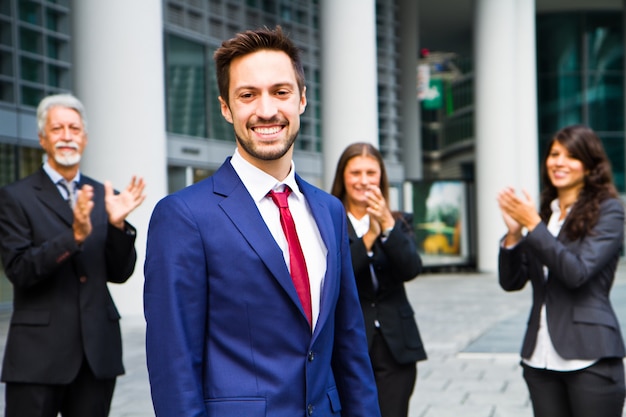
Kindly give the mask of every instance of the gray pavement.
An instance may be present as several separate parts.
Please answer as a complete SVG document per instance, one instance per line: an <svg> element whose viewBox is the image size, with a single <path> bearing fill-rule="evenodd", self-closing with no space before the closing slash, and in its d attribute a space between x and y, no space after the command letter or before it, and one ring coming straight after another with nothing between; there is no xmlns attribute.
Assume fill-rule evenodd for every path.
<svg viewBox="0 0 626 417"><path fill-rule="evenodd" d="M525 384L522 378L518 354L530 305L530 287L515 293L506 293L499 288L495 274L461 273L428 273L407 284L407 290L414 309L429 359L419 363L417 384L411 401L410 417L533 417ZM145 360L144 343L144 322L141 316L123 317L122 325L126 374L118 379L110 417L153 417ZM621 263L612 296L624 332L626 322L626 262ZM0 348L3 348L7 325L7 314L0 314ZM0 396L0 410L4 409L4 384Z"/></svg>

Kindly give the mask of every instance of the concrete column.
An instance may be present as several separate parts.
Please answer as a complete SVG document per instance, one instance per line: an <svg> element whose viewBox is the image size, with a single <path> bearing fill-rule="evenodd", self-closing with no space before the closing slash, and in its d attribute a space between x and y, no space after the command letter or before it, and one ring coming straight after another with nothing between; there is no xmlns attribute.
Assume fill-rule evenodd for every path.
<svg viewBox="0 0 626 417"><path fill-rule="evenodd" d="M324 172L324 185L326 190L330 190L337 162L341 153L348 144L358 141L369 142L378 147L377 69L376 42L375 0L322 0L320 5L321 23L321 108Z"/></svg>
<svg viewBox="0 0 626 417"><path fill-rule="evenodd" d="M418 11L417 2L413 0L401 0L399 4L400 34L400 85L402 144L402 161L404 165L406 180L419 180L423 178L423 171L420 122L421 118L417 98L417 72L418 50Z"/></svg>
<svg viewBox="0 0 626 417"><path fill-rule="evenodd" d="M116 189L124 189L133 175L143 176L147 184L147 200L127 218L137 229L136 245L138 256L135 272L128 282L122 285L110 284L111 291L122 314L142 314L143 265L148 222L154 205L167 191L167 166L164 97L162 3L158 1L92 0L74 1L72 25L74 45L75 93L85 104L89 125L89 140L81 167L83 173L101 181L110 180Z"/></svg>
<svg viewBox="0 0 626 417"><path fill-rule="evenodd" d="M538 185L536 100L535 33L535 11L533 2L525 0L477 0L475 4L475 74L476 148L477 254L478 270L485 272L497 272L497 259L499 239L506 231L496 200L497 191L509 185L518 189L525 188L536 199Z"/></svg>
<svg viewBox="0 0 626 417"><path fill-rule="evenodd" d="M536 49L536 13L535 2L524 0L516 0L516 26L515 63L516 69L514 82L516 89L516 104L515 108L516 124L515 132L516 138L516 149L515 153L518 157L519 162L517 175L519 184L529 192L539 208L540 167L538 139L538 115Z"/></svg>

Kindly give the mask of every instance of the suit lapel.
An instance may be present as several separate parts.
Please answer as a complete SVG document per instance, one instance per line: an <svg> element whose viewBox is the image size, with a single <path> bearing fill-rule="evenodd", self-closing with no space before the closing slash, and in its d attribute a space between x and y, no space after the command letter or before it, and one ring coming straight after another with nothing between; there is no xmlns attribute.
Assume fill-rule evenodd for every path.
<svg viewBox="0 0 626 417"><path fill-rule="evenodd" d="M241 235L248 243L291 299L300 308L303 318L305 315L300 302L287 267L284 261L283 253L267 227L254 201L237 175L228 159L214 175L214 192L225 197L219 205L239 231Z"/></svg>
<svg viewBox="0 0 626 417"><path fill-rule="evenodd" d="M320 309L315 334L322 328L324 323L328 320L331 311L330 306L331 296L339 283L339 278L336 273L339 267L338 263L339 261L335 255L338 251L333 220L326 202L327 200L319 195L320 190L305 182L300 177L296 175L297 182L308 203L318 228L323 241L327 249L327 259L326 271L320 299Z"/></svg>
<svg viewBox="0 0 626 417"><path fill-rule="evenodd" d="M67 202L62 197L57 187L43 169L42 167L38 172L39 175L35 178L33 185L34 193L41 203L48 207L62 219L66 224L71 225L73 222L73 213Z"/></svg>

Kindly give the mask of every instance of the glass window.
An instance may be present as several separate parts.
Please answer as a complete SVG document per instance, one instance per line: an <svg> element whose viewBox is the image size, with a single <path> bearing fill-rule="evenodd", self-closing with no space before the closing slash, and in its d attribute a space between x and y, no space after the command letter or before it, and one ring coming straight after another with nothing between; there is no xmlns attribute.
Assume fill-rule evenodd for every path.
<svg viewBox="0 0 626 417"><path fill-rule="evenodd" d="M207 132L206 125L206 73L204 48L202 44L183 39L169 34L166 38L167 86L167 127L170 132L189 136L206 137Z"/></svg>
<svg viewBox="0 0 626 417"><path fill-rule="evenodd" d="M187 180L186 167L174 166L168 166L168 172L167 176L168 182L168 193L173 193L179 190L184 188L188 185Z"/></svg>
<svg viewBox="0 0 626 417"><path fill-rule="evenodd" d="M38 32L29 29L21 28L20 31L20 49L24 51L35 53L39 54L42 53L42 35Z"/></svg>
<svg viewBox="0 0 626 417"><path fill-rule="evenodd" d="M614 182L617 188L623 191L625 188L625 180L624 175L625 169L623 156L626 152L624 139L623 135L605 134L599 131L598 135L602 140L606 152L611 162Z"/></svg>
<svg viewBox="0 0 626 417"><path fill-rule="evenodd" d="M21 103L25 105L36 107L45 95L43 89L26 86L22 86L21 91Z"/></svg>
<svg viewBox="0 0 626 417"><path fill-rule="evenodd" d="M14 88L14 84L9 82L4 81L0 81L0 101L11 103L15 103Z"/></svg>
<svg viewBox="0 0 626 417"><path fill-rule="evenodd" d="M41 24L40 10L40 6L34 2L30 1L18 1L19 9L19 17L21 21L32 24L37 25Z"/></svg>
<svg viewBox="0 0 626 417"><path fill-rule="evenodd" d="M624 106L624 52L623 17L621 13L592 12L576 13L549 14L537 16L538 103L540 147L543 149L553 133L565 126L576 123L588 124L602 138L613 167L615 184L622 193L625 189Z"/></svg>
<svg viewBox="0 0 626 417"><path fill-rule="evenodd" d="M261 0L261 7L265 12L270 13L275 13L276 9L276 4L274 0Z"/></svg>
<svg viewBox="0 0 626 417"><path fill-rule="evenodd" d="M40 83L43 82L43 63L39 61L30 58L22 57L21 62L21 79L27 81L36 82Z"/></svg>
<svg viewBox="0 0 626 417"><path fill-rule="evenodd" d="M592 70L601 68L606 71L622 71L624 67L624 59L623 27L621 19L615 19L613 16L609 17L604 14L592 14L586 15L585 33L587 34L586 39L586 48L588 56L587 68Z"/></svg>
<svg viewBox="0 0 626 417"><path fill-rule="evenodd" d="M43 162L44 155L44 151L40 148L20 147L19 166L19 177L23 178L33 173L40 168Z"/></svg>
<svg viewBox="0 0 626 417"><path fill-rule="evenodd" d="M536 24L537 26L537 64L539 73L558 73L562 72L575 71L580 69L580 18L576 15L549 15L538 16Z"/></svg>
<svg viewBox="0 0 626 417"><path fill-rule="evenodd" d="M8 52L4 51L0 51L0 75L11 76L13 76L13 63L12 54Z"/></svg>
<svg viewBox="0 0 626 417"><path fill-rule="evenodd" d="M50 30L58 33L69 34L68 15L54 10L47 10L46 17L46 28Z"/></svg>
<svg viewBox="0 0 626 417"><path fill-rule="evenodd" d="M0 45L12 46L12 32L11 34L12 25L10 25L8 21L4 20L0 20Z"/></svg>
<svg viewBox="0 0 626 417"><path fill-rule="evenodd" d="M47 55L49 58L58 59L59 57L59 44L57 40L52 38L48 38L47 41Z"/></svg>
<svg viewBox="0 0 626 417"><path fill-rule="evenodd" d="M586 94L587 98L589 125L593 127L595 131L622 131L624 128L624 79L623 75L615 75L598 72L589 75Z"/></svg>
<svg viewBox="0 0 626 417"><path fill-rule="evenodd" d="M580 123L582 119L582 104L580 103L581 91L581 80L579 75L544 75L538 74L538 81L539 121L539 128L540 132L553 133L562 127L569 124L576 123Z"/></svg>
<svg viewBox="0 0 626 417"><path fill-rule="evenodd" d="M11 9L10 0L0 0L0 15L11 16Z"/></svg>
<svg viewBox="0 0 626 417"><path fill-rule="evenodd" d="M48 80L47 84L54 87L70 89L69 80L69 74L67 69L51 65L48 65Z"/></svg>
<svg viewBox="0 0 626 417"><path fill-rule="evenodd" d="M208 63L207 65L209 73L209 94L208 98L209 118L209 137L215 139L230 141L235 141L232 125L225 120L222 115L220 105L218 99L219 93L217 83L214 60L212 58L214 49L210 50Z"/></svg>

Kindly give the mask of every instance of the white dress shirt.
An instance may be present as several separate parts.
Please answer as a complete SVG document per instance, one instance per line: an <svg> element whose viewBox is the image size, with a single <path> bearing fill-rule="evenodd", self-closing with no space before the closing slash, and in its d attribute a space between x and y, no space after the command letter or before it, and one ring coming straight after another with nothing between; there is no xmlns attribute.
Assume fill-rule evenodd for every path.
<svg viewBox="0 0 626 417"><path fill-rule="evenodd" d="M357 219L352 213L348 212L347 215L349 219L358 238L362 238L368 231L370 226L370 218L369 214L364 215L361 219ZM379 287L379 282L374 270L372 263L370 261L369 266L373 286L375 291L377 291ZM367 254L370 258L373 256L373 251L368 251ZM377 319L376 321L376 327L379 327Z"/></svg>
<svg viewBox="0 0 626 417"><path fill-rule="evenodd" d="M43 165L43 169L57 187L57 188L64 199L66 200L70 197L68 194L68 190L63 186L58 183L65 178L52 168L47 161ZM73 183L76 189L80 180L80 170L77 174L69 183Z"/></svg>
<svg viewBox="0 0 626 417"><path fill-rule="evenodd" d="M236 149L231 159L231 163L235 171L254 200L260 213L276 242L282 250L286 266L290 268L288 245L280 221L280 214L278 208L268 195L271 190L282 192L285 185L290 187L292 191L288 198L289 207L296 226L298 237L303 250L309 276L312 310L312 329L314 329L319 315L321 291L327 265L326 259L327 249L322 239L317 225L313 217L308 203L300 191L295 179L295 166L292 160L291 169L287 177L282 182L247 162Z"/></svg>

